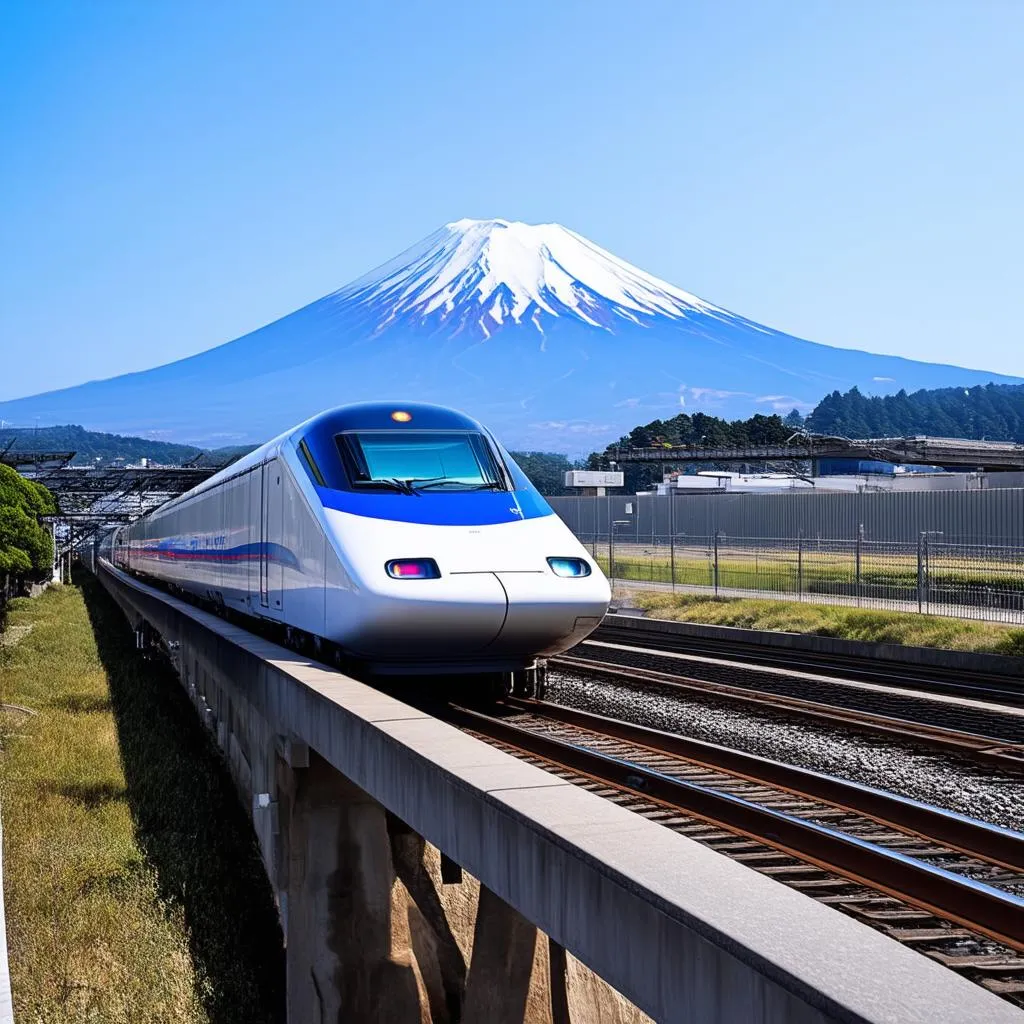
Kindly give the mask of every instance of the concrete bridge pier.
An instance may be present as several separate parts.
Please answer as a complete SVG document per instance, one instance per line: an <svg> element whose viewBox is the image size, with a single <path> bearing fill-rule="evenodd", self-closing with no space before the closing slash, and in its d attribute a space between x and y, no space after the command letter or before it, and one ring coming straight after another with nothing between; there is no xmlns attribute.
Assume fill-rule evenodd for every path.
<svg viewBox="0 0 1024 1024"><path fill-rule="evenodd" d="M427 842L311 750L282 743L290 757L275 757L277 835L274 876L286 939L288 1021L390 1024L460 1022L464 1024L551 1024L547 947L538 943L538 929L485 886L473 886L449 865L452 891L444 901L426 862ZM448 916L452 913L472 928L470 956L464 954ZM560 995L565 1000L563 974Z"/></svg>
<svg viewBox="0 0 1024 1024"><path fill-rule="evenodd" d="M278 794L287 868L279 890L286 894L287 1020L292 1021L408 1022L431 1019L421 1015L421 984L407 942L402 942L400 922L393 922L393 895L396 880L384 808L313 752L307 767L282 770L284 785Z"/></svg>
<svg viewBox="0 0 1024 1024"><path fill-rule="evenodd" d="M538 929L485 886L481 885L474 934L474 952L467 979L463 1024L521 1024L525 1019L534 1020L540 1018L539 1006L527 1017L528 999L536 956Z"/></svg>

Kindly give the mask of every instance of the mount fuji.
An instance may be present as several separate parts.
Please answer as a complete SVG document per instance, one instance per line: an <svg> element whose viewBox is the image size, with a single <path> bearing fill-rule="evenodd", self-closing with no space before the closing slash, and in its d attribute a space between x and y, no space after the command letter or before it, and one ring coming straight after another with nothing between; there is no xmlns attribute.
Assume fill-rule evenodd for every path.
<svg viewBox="0 0 1024 1024"><path fill-rule="evenodd" d="M143 371L0 404L0 418L17 423L75 423L94 429L210 444L258 442L327 407L359 400L429 401L457 407L486 422L510 447L577 453L604 446L639 423L697 410L728 416L811 408L828 392L857 386L867 395L930 387L1022 382L1006 376L811 343L759 325L651 276L558 224L532 225L502 220L461 220L447 225L371 273L263 328L198 355Z"/></svg>

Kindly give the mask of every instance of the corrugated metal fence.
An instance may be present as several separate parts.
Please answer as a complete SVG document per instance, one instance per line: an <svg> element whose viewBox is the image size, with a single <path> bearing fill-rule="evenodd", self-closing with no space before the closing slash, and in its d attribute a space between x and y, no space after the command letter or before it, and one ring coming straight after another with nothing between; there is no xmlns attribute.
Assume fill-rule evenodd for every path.
<svg viewBox="0 0 1024 1024"><path fill-rule="evenodd" d="M726 596L787 597L822 602L1024 623L1024 490L920 493L666 496L611 496L607 498L551 498L551 504L613 579Z"/></svg>
<svg viewBox="0 0 1024 1024"><path fill-rule="evenodd" d="M740 494L660 496L613 495L606 497L550 497L551 506L578 536L608 537L610 521L619 537L631 533L636 540L670 535L725 536L752 538L854 538L860 535L870 541L916 543L922 532L940 533L950 542L977 545L994 544L1024 546L1024 488L967 491L901 492Z"/></svg>

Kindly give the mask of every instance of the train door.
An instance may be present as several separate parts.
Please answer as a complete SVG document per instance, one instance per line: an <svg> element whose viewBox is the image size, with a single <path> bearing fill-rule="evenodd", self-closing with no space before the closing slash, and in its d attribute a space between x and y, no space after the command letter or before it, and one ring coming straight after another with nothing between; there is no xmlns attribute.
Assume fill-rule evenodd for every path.
<svg viewBox="0 0 1024 1024"><path fill-rule="evenodd" d="M261 466L260 563L260 605L272 612L281 613L283 602L283 501L282 472L280 464L276 459Z"/></svg>
<svg viewBox="0 0 1024 1024"><path fill-rule="evenodd" d="M259 543L258 547L259 555L259 583L260 605L264 608L269 607L267 542L267 509L268 505L267 492L267 463L260 466L259 475Z"/></svg>

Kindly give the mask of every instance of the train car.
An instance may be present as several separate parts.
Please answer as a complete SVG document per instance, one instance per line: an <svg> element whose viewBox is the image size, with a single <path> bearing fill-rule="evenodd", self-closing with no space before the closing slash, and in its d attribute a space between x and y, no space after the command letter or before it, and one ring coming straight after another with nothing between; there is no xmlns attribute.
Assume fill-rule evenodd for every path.
<svg viewBox="0 0 1024 1024"><path fill-rule="evenodd" d="M513 672L531 667L538 658L562 652L586 637L600 622L610 602L610 585L598 566L489 431L462 413L432 405L367 403L330 410L285 433L148 516L113 533L103 553L117 567L251 619L281 627L288 634L341 653L374 674Z"/></svg>

